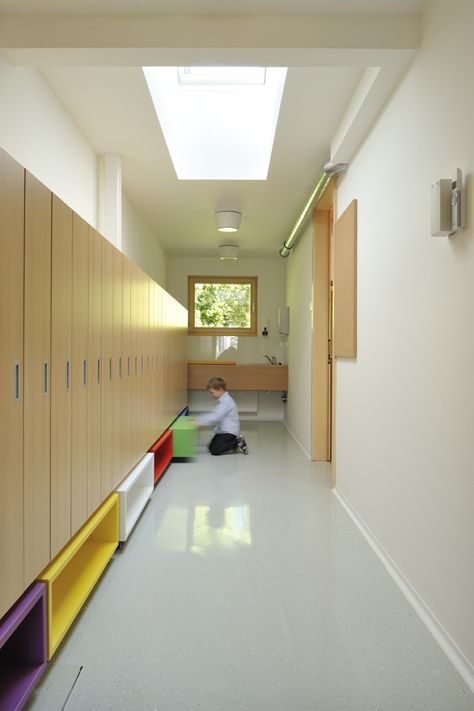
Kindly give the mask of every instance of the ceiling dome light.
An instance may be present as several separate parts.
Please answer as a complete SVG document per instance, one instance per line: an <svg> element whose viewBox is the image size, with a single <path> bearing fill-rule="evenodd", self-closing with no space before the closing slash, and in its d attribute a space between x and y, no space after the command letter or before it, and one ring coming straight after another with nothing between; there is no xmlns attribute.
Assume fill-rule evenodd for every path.
<svg viewBox="0 0 474 711"><path fill-rule="evenodd" d="M241 219L241 213L237 211L219 211L215 213L215 217L218 231L225 232L235 232L239 230Z"/></svg>
<svg viewBox="0 0 474 711"><path fill-rule="evenodd" d="M221 260L237 260L238 258L239 247L236 245L230 245L224 244L219 246L219 255Z"/></svg>

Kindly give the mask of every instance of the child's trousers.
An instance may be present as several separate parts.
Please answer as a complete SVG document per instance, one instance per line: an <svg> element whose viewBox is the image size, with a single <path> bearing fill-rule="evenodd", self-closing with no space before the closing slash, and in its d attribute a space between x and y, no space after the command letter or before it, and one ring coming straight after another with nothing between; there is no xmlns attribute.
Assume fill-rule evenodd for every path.
<svg viewBox="0 0 474 711"><path fill-rule="evenodd" d="M237 445L237 436L231 434L216 434L211 441L209 445L209 450L211 454L217 456L223 454L228 451L233 450Z"/></svg>

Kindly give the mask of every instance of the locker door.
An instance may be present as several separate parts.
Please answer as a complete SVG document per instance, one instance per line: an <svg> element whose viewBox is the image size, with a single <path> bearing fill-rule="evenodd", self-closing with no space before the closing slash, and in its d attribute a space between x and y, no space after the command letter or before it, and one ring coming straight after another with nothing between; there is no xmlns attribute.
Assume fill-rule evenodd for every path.
<svg viewBox="0 0 474 711"><path fill-rule="evenodd" d="M139 441L139 433L140 429L138 416L140 383L139 374L139 289L138 270L133 263L130 263L131 314L130 338L131 342L132 364L130 386L130 443L131 467L138 461Z"/></svg>
<svg viewBox="0 0 474 711"><path fill-rule="evenodd" d="M0 505L0 618L24 591L23 508L23 324L24 270L24 169L4 152L0 150L0 390L0 484L1 488Z"/></svg>
<svg viewBox="0 0 474 711"><path fill-rule="evenodd" d="M121 435L121 409L123 405L122 397L122 388L125 374L123 370L126 366L122 350L123 308L123 256L118 250L114 250L113 263L113 331L112 336L113 342L112 349L113 353L114 375L112 389L112 457L113 469L112 480L114 489L121 482L127 473L124 467L123 447Z"/></svg>
<svg viewBox="0 0 474 711"><path fill-rule="evenodd" d="M123 286L122 295L122 303L123 307L122 318L122 344L123 360L121 389L121 412L120 425L124 473L127 474L131 467L131 445L130 426L131 396L132 364L131 341L130 333L131 327L131 296L130 263L128 259L122 255Z"/></svg>
<svg viewBox="0 0 474 711"><path fill-rule="evenodd" d="M88 514L90 515L97 509L101 502L101 480L100 476L101 456L101 383L104 369L101 354L101 302L102 280L102 237L90 226L89 231L89 331L88 354Z"/></svg>
<svg viewBox="0 0 474 711"><path fill-rule="evenodd" d="M88 349L89 299L89 227L85 221L77 215L73 213L73 259L72 282L72 369L71 377L72 397L71 453L71 535L75 534L88 518L88 495L87 491L88 479L88 391L87 387L89 378Z"/></svg>
<svg viewBox="0 0 474 711"><path fill-rule="evenodd" d="M112 490L112 430L113 380L115 375L113 364L113 275L114 248L107 239L101 237L102 249L102 311L101 315L102 335L101 351L102 355L101 400L101 465L100 469L101 487L101 500L105 499Z"/></svg>
<svg viewBox="0 0 474 711"><path fill-rule="evenodd" d="M25 585L29 584L50 561L50 363L51 311L51 192L32 175L26 172L25 195L25 270L24 337L25 359L24 386L25 401L24 408L24 477Z"/></svg>
<svg viewBox="0 0 474 711"><path fill-rule="evenodd" d="M164 431L167 425L165 421L164 404L163 379L163 346L164 342L163 323L163 290L158 284L157 289L157 324L156 345L157 371L156 377L157 397L158 417L160 434Z"/></svg>
<svg viewBox="0 0 474 711"><path fill-rule="evenodd" d="M51 558L55 556L71 537L71 413L72 307L72 212L60 199L53 195L52 212L52 259L51 308Z"/></svg>

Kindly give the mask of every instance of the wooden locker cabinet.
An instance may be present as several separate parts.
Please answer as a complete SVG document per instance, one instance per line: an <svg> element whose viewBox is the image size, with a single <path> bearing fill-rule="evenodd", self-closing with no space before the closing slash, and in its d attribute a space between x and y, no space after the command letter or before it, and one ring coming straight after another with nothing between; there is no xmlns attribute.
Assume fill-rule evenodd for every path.
<svg viewBox="0 0 474 711"><path fill-rule="evenodd" d="M72 415L71 378L72 354L72 261L73 239L73 219L72 210L53 194L52 211L52 263L51 286L51 559L55 556L69 540L71 536L71 419Z"/></svg>
<svg viewBox="0 0 474 711"><path fill-rule="evenodd" d="M4 152L0 150L0 390L0 484L1 488L0 503L0 618L24 591L23 508L23 306L24 268L24 169Z"/></svg>
<svg viewBox="0 0 474 711"><path fill-rule="evenodd" d="M50 560L50 379L51 301L51 191L26 171L25 194L25 278L24 301L24 516L25 586L33 581Z"/></svg>
<svg viewBox="0 0 474 711"><path fill-rule="evenodd" d="M72 314L72 362L71 383L72 393L71 456L71 535L75 534L88 518L88 369L89 281L89 227L83 219L74 213L73 218Z"/></svg>
<svg viewBox="0 0 474 711"><path fill-rule="evenodd" d="M122 388L125 376L126 364L122 354L123 312L123 256L118 250L114 249L113 260L113 320L112 343L112 353L114 369L114 375L112 389L112 482L114 487L121 483L127 472L124 468L124 457L121 427Z"/></svg>
<svg viewBox="0 0 474 711"><path fill-rule="evenodd" d="M104 369L101 350L102 279L102 237L90 226L89 231L89 310L88 373L87 379L88 403L88 512L89 516L97 509L101 502L101 478L100 474L101 462L101 385Z"/></svg>
<svg viewBox="0 0 474 711"><path fill-rule="evenodd" d="M112 438L113 399L113 381L116 376L113 360L113 305L114 291L113 287L114 265L114 249L111 243L105 238L101 238L102 246L101 335L102 368L101 387L101 431L100 500L102 501L112 492L112 477L113 461Z"/></svg>
<svg viewBox="0 0 474 711"><path fill-rule="evenodd" d="M120 417L120 435L122 446L122 466L125 474L129 472L133 466L131 452L131 435L130 431L131 417L131 392L132 372L131 331L131 274L130 263L126 257L122 256L122 357L123 361L122 372L122 377L120 389L121 410Z"/></svg>

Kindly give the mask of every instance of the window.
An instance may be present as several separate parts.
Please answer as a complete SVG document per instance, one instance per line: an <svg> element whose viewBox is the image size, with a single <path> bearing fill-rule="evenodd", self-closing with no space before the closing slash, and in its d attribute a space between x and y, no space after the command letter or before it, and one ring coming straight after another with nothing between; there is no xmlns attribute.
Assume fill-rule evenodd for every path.
<svg viewBox="0 0 474 711"><path fill-rule="evenodd" d="M189 334L237 335L257 335L257 277L206 277L190 276L188 280Z"/></svg>

